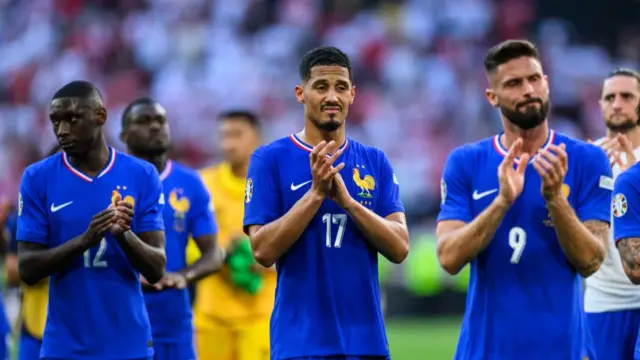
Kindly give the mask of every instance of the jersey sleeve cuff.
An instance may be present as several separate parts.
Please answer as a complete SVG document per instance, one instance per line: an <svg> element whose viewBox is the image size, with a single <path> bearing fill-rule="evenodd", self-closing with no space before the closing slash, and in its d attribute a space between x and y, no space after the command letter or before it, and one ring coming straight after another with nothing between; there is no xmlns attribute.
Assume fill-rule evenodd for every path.
<svg viewBox="0 0 640 360"><path fill-rule="evenodd" d="M16 241L22 242L37 243L37 244L48 245L48 242L46 238L40 237L29 236L25 236L25 239L20 239Z"/></svg>
<svg viewBox="0 0 640 360"><path fill-rule="evenodd" d="M402 206L397 206L397 205L387 209L379 214L382 218L385 218L391 214L401 212L399 213L404 213L405 211L404 207Z"/></svg>
<svg viewBox="0 0 640 360"><path fill-rule="evenodd" d="M437 222L444 221L461 221L467 223L473 220L471 216L456 214L440 214L437 218Z"/></svg>
<svg viewBox="0 0 640 360"><path fill-rule="evenodd" d="M621 240L632 238L640 238L640 229L634 229L631 231L625 231L624 233L620 233L614 234L614 243L617 247L617 245Z"/></svg>

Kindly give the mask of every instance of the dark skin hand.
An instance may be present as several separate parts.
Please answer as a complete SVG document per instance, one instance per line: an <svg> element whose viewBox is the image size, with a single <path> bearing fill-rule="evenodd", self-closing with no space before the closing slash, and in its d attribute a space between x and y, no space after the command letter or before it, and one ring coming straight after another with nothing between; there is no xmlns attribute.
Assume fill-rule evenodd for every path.
<svg viewBox="0 0 640 360"><path fill-rule="evenodd" d="M32 242L20 241L18 244L18 270L21 280L28 285L34 285L43 279L63 269L66 265L71 263L88 249L100 243L107 231L114 225L116 209L110 208L100 212L94 216L87 230L82 234L68 241L61 245L51 248L45 245Z"/></svg>
<svg viewBox="0 0 640 360"><path fill-rule="evenodd" d="M196 282L205 277L218 271L222 266L224 262L224 254L218 246L216 236L213 234L193 238L201 253L201 257L196 262L184 269L178 272L167 272L159 282L153 285L148 282L144 276L141 276L141 284L145 290L162 290L166 288L182 289L186 288L189 284Z"/></svg>
<svg viewBox="0 0 640 360"><path fill-rule="evenodd" d="M150 283L154 284L160 281L163 277L166 264L166 257L164 251L165 237L163 231L154 231L142 233L137 236L129 229L134 215L134 209L133 205L125 201L124 202L119 194L113 203L109 208L115 211L114 220L110 228L111 233L116 239L130 262L145 278Z"/></svg>

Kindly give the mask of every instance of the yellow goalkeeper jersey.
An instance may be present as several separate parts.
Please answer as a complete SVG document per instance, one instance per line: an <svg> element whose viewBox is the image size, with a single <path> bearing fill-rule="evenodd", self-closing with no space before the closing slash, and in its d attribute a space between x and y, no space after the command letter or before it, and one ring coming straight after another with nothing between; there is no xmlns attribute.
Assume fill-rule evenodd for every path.
<svg viewBox="0 0 640 360"><path fill-rule="evenodd" d="M28 333L38 339L42 339L46 321L48 302L49 280L48 278L35 285L31 286L23 285L22 287L23 291L21 309L21 314L22 325Z"/></svg>
<svg viewBox="0 0 640 360"><path fill-rule="evenodd" d="M195 322L198 326L204 326L211 321L229 322L250 320L257 317L270 316L274 303L274 295L276 283L276 272L265 273L263 289L257 295L252 295L232 285L229 280L229 269L225 266L220 272L201 280L197 286L194 308ZM222 248L226 248L234 237L243 234L242 226L243 220L245 179L236 177L227 163L220 164L201 170L201 176L212 198L218 230L218 242ZM187 252L188 260L192 262L199 257L199 252L191 239Z"/></svg>

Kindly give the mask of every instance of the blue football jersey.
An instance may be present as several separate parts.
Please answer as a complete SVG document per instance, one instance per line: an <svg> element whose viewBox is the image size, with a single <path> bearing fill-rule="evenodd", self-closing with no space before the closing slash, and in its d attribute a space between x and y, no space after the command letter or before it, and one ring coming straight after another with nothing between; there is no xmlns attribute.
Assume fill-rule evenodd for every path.
<svg viewBox="0 0 640 360"><path fill-rule="evenodd" d="M48 314L41 353L42 358L75 359L125 359L146 358L153 354L151 330L137 271L131 264L115 238L108 233L101 242L70 263L66 264L50 278ZM33 242L52 247L58 246L86 231L94 215L107 208L116 192L125 200L134 204L133 233L140 233L164 230L162 215L164 199L158 173L152 165L111 149L110 159L103 171L93 178L82 173L69 162L65 153L58 153L28 167L24 172L20 189L17 240Z"/></svg>
<svg viewBox="0 0 640 360"><path fill-rule="evenodd" d="M611 210L613 221L614 240L617 242L622 239L629 238L640 238L640 163L637 163L619 175L615 181Z"/></svg>
<svg viewBox="0 0 640 360"><path fill-rule="evenodd" d="M510 208L488 246L470 263L471 269L465 312L455 359L466 360L508 360L515 359L578 360L590 354L591 347L583 313L581 278L564 254L556 234L541 192L542 179L530 163L526 168L523 192ZM470 222L490 205L499 192L497 169L507 152L500 143L498 136L456 148L446 160L441 186L442 198L438 221L455 220ZM611 170L606 154L599 148L550 130L545 148L552 144L565 144L568 157L568 169L562 191L581 221L594 220L609 222L609 206L611 194Z"/></svg>
<svg viewBox="0 0 640 360"><path fill-rule="evenodd" d="M194 171L175 162L169 161L160 176L162 182L164 194L167 203L164 208L164 218L166 241L167 272L177 272L187 267L186 260L186 249L190 233L194 237L217 233L210 201L210 197L199 175ZM159 292L153 291L145 292L145 299L151 323L154 342L191 342L193 330L192 325L192 314L188 289L167 289Z"/></svg>
<svg viewBox="0 0 640 360"><path fill-rule="evenodd" d="M271 359L276 360L300 357L337 355L348 356L389 356L380 302L380 293L378 280L377 253L345 211L328 198L323 203L300 238L276 263L277 283L274 308L271 319ZM312 147L292 135L255 150L250 162L245 199L244 228L256 224L267 224L283 216L309 190L311 183L309 156ZM383 217L404 210L399 198L398 183L388 160L382 151L349 139L343 144L344 152L336 163L344 162L345 166L341 173L349 193L363 205Z"/></svg>

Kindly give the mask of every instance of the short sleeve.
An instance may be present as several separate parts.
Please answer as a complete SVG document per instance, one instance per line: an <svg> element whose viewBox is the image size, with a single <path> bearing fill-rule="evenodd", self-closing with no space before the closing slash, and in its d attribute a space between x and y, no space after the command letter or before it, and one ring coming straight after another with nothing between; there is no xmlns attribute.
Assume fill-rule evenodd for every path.
<svg viewBox="0 0 640 360"><path fill-rule="evenodd" d="M463 162L463 152L461 148L456 148L448 157L445 164L441 181L441 202L440 211L436 221L455 220L469 222L473 219L471 207L470 191L470 187L468 183L469 176Z"/></svg>
<svg viewBox="0 0 640 360"><path fill-rule="evenodd" d="M245 206L243 225L244 232L248 234L248 227L252 225L264 225L276 220L282 215L281 208L280 190L277 184L277 172L271 158L265 148L259 148L251 157L246 181L245 196L244 200Z"/></svg>
<svg viewBox="0 0 640 360"><path fill-rule="evenodd" d="M601 149L593 145L585 144L587 151L584 152L584 167L581 171L581 176L575 209L578 217L582 222L589 220L599 220L609 223L611 214L610 210L612 186L613 181L609 159Z"/></svg>
<svg viewBox="0 0 640 360"><path fill-rule="evenodd" d="M614 185L611 211L613 222L612 226L613 230L614 239L616 243L623 239L640 237L640 192L634 184L640 181L637 177L636 173L631 173L627 171L618 176Z"/></svg>
<svg viewBox="0 0 640 360"><path fill-rule="evenodd" d="M379 216L384 217L396 212L405 212L404 207L400 199L399 183L397 178L388 159L384 153L380 151L381 161L380 181L379 196L380 197L376 205L375 211Z"/></svg>
<svg viewBox="0 0 640 360"><path fill-rule="evenodd" d="M46 207L43 184L36 178L32 172L27 169L23 175L18 196L18 209L17 232L16 237L18 241L33 242L45 245L49 245L49 230L48 215Z"/></svg>
<svg viewBox="0 0 640 360"><path fill-rule="evenodd" d="M188 214L188 221L189 231L194 238L199 236L215 234L217 233L217 228L214 216L213 207L210 196L203 182L198 175L197 178L194 182L192 206Z"/></svg>
<svg viewBox="0 0 640 360"><path fill-rule="evenodd" d="M139 181L141 187L140 200L134 209L134 229L137 234L154 231L164 231L163 209L165 202L165 197L162 190L162 186L157 172L154 168L148 167L144 175Z"/></svg>

